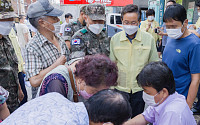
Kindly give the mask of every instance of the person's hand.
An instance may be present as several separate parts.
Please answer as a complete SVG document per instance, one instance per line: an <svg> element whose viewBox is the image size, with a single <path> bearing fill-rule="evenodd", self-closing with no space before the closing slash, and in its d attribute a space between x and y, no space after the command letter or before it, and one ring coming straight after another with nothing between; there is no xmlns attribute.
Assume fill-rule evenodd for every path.
<svg viewBox="0 0 200 125"><path fill-rule="evenodd" d="M148 22L148 28L152 27L151 26L151 22Z"/></svg>
<svg viewBox="0 0 200 125"><path fill-rule="evenodd" d="M194 24L190 25L188 29L194 26L192 25Z"/></svg>
<svg viewBox="0 0 200 125"><path fill-rule="evenodd" d="M193 24L191 24L188 29L192 29L192 28L196 29L196 26Z"/></svg>
<svg viewBox="0 0 200 125"><path fill-rule="evenodd" d="M65 55L61 55L56 61L55 63L58 65L64 65L65 64L67 60Z"/></svg>
<svg viewBox="0 0 200 125"><path fill-rule="evenodd" d="M18 98L20 102L23 100L24 96L23 92L21 88L19 88L18 91Z"/></svg>
<svg viewBox="0 0 200 125"><path fill-rule="evenodd" d="M163 36L164 34L165 33L161 30L160 29L158 35Z"/></svg>
<svg viewBox="0 0 200 125"><path fill-rule="evenodd" d="M188 29L189 32L194 34L200 38L200 34L195 30L192 30Z"/></svg>

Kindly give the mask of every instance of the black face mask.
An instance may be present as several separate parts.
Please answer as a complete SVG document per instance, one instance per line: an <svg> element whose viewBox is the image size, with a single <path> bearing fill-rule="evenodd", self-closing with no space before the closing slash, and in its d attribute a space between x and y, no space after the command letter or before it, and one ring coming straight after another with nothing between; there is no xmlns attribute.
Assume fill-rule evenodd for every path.
<svg viewBox="0 0 200 125"><path fill-rule="evenodd" d="M84 19L83 22L82 26L86 26L86 21Z"/></svg>

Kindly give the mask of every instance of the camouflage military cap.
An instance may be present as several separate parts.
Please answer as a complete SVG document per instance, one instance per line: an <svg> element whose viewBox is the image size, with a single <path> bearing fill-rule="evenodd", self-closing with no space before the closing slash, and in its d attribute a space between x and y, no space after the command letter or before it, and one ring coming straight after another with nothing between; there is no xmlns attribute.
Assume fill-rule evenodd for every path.
<svg viewBox="0 0 200 125"><path fill-rule="evenodd" d="M103 5L99 4L89 4L86 8L86 15L87 15L93 20L105 20L105 7Z"/></svg>
<svg viewBox="0 0 200 125"><path fill-rule="evenodd" d="M6 19L11 18L18 17L15 13L12 7L11 0L0 0L0 19Z"/></svg>
<svg viewBox="0 0 200 125"><path fill-rule="evenodd" d="M80 12L82 12L86 14L86 5L85 5L81 7Z"/></svg>

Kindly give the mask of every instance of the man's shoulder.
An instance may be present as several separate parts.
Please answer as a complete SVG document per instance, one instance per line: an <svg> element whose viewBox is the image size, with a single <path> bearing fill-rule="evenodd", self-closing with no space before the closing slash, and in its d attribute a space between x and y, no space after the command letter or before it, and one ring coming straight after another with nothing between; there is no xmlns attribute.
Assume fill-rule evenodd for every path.
<svg viewBox="0 0 200 125"><path fill-rule="evenodd" d="M140 30L140 34L142 39L144 39L145 42L148 42L153 40L154 42L154 39L152 35L150 33Z"/></svg>
<svg viewBox="0 0 200 125"><path fill-rule="evenodd" d="M188 46L189 49L187 50L193 50L193 48L198 47L199 47L200 43L200 41L199 37L198 37L194 34L190 34L190 35L184 38L182 38L182 42L183 42L182 46ZM173 42L175 40L170 38L171 39L167 40Z"/></svg>
<svg viewBox="0 0 200 125"><path fill-rule="evenodd" d="M158 25L160 24L158 22L154 20L154 22L157 26Z"/></svg>
<svg viewBox="0 0 200 125"><path fill-rule="evenodd" d="M66 26L68 24L65 22L60 25L62 26Z"/></svg>
<svg viewBox="0 0 200 125"><path fill-rule="evenodd" d="M81 32L79 33L86 34L88 33L88 30L85 28L78 30Z"/></svg>
<svg viewBox="0 0 200 125"><path fill-rule="evenodd" d="M140 30L141 35L144 35L145 37L148 36L149 38L149 35L152 39L154 37L149 33L142 30Z"/></svg>
<svg viewBox="0 0 200 125"><path fill-rule="evenodd" d="M69 24L73 26L74 26L78 25L78 21L74 21Z"/></svg>
<svg viewBox="0 0 200 125"><path fill-rule="evenodd" d="M73 27L77 25L78 24L77 21L73 21L75 22L71 22L64 27Z"/></svg>
<svg viewBox="0 0 200 125"><path fill-rule="evenodd" d="M174 98L169 101L166 105L165 110L167 112L173 112L181 114L182 113L186 110L188 109L189 111L189 108L184 96L180 94L178 94L177 92L172 95L169 96L174 96Z"/></svg>
<svg viewBox="0 0 200 125"><path fill-rule="evenodd" d="M141 26L143 24L147 24L148 22L148 20L144 20L146 21L141 21Z"/></svg>
<svg viewBox="0 0 200 125"><path fill-rule="evenodd" d="M118 38L126 33L124 32L126 31L121 31L112 36L112 38Z"/></svg>
<svg viewBox="0 0 200 125"><path fill-rule="evenodd" d="M192 33L190 36L187 37L190 37L192 40L189 42L188 43L195 45L200 44L200 40L199 37Z"/></svg>
<svg viewBox="0 0 200 125"><path fill-rule="evenodd" d="M38 48L40 48L39 40L37 36L36 35L27 43L26 48L28 51L38 50Z"/></svg>
<svg viewBox="0 0 200 125"><path fill-rule="evenodd" d="M87 35L88 34L88 30L85 28L83 28L79 30L74 34L73 38L77 37L81 37Z"/></svg>

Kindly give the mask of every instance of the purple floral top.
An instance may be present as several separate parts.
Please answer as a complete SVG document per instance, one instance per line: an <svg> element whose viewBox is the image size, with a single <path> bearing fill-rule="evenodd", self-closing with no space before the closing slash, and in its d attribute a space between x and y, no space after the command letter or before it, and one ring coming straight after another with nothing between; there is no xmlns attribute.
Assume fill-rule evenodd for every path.
<svg viewBox="0 0 200 125"><path fill-rule="evenodd" d="M0 106L1 106L5 103L8 98L9 94L10 93L1 86L0 87Z"/></svg>
<svg viewBox="0 0 200 125"><path fill-rule="evenodd" d="M46 77L42 83L41 89L40 90L40 94L39 94L40 96L51 92L57 92L61 94L62 95L67 98L68 88L68 84L66 80L62 75L57 73L53 73Z"/></svg>

